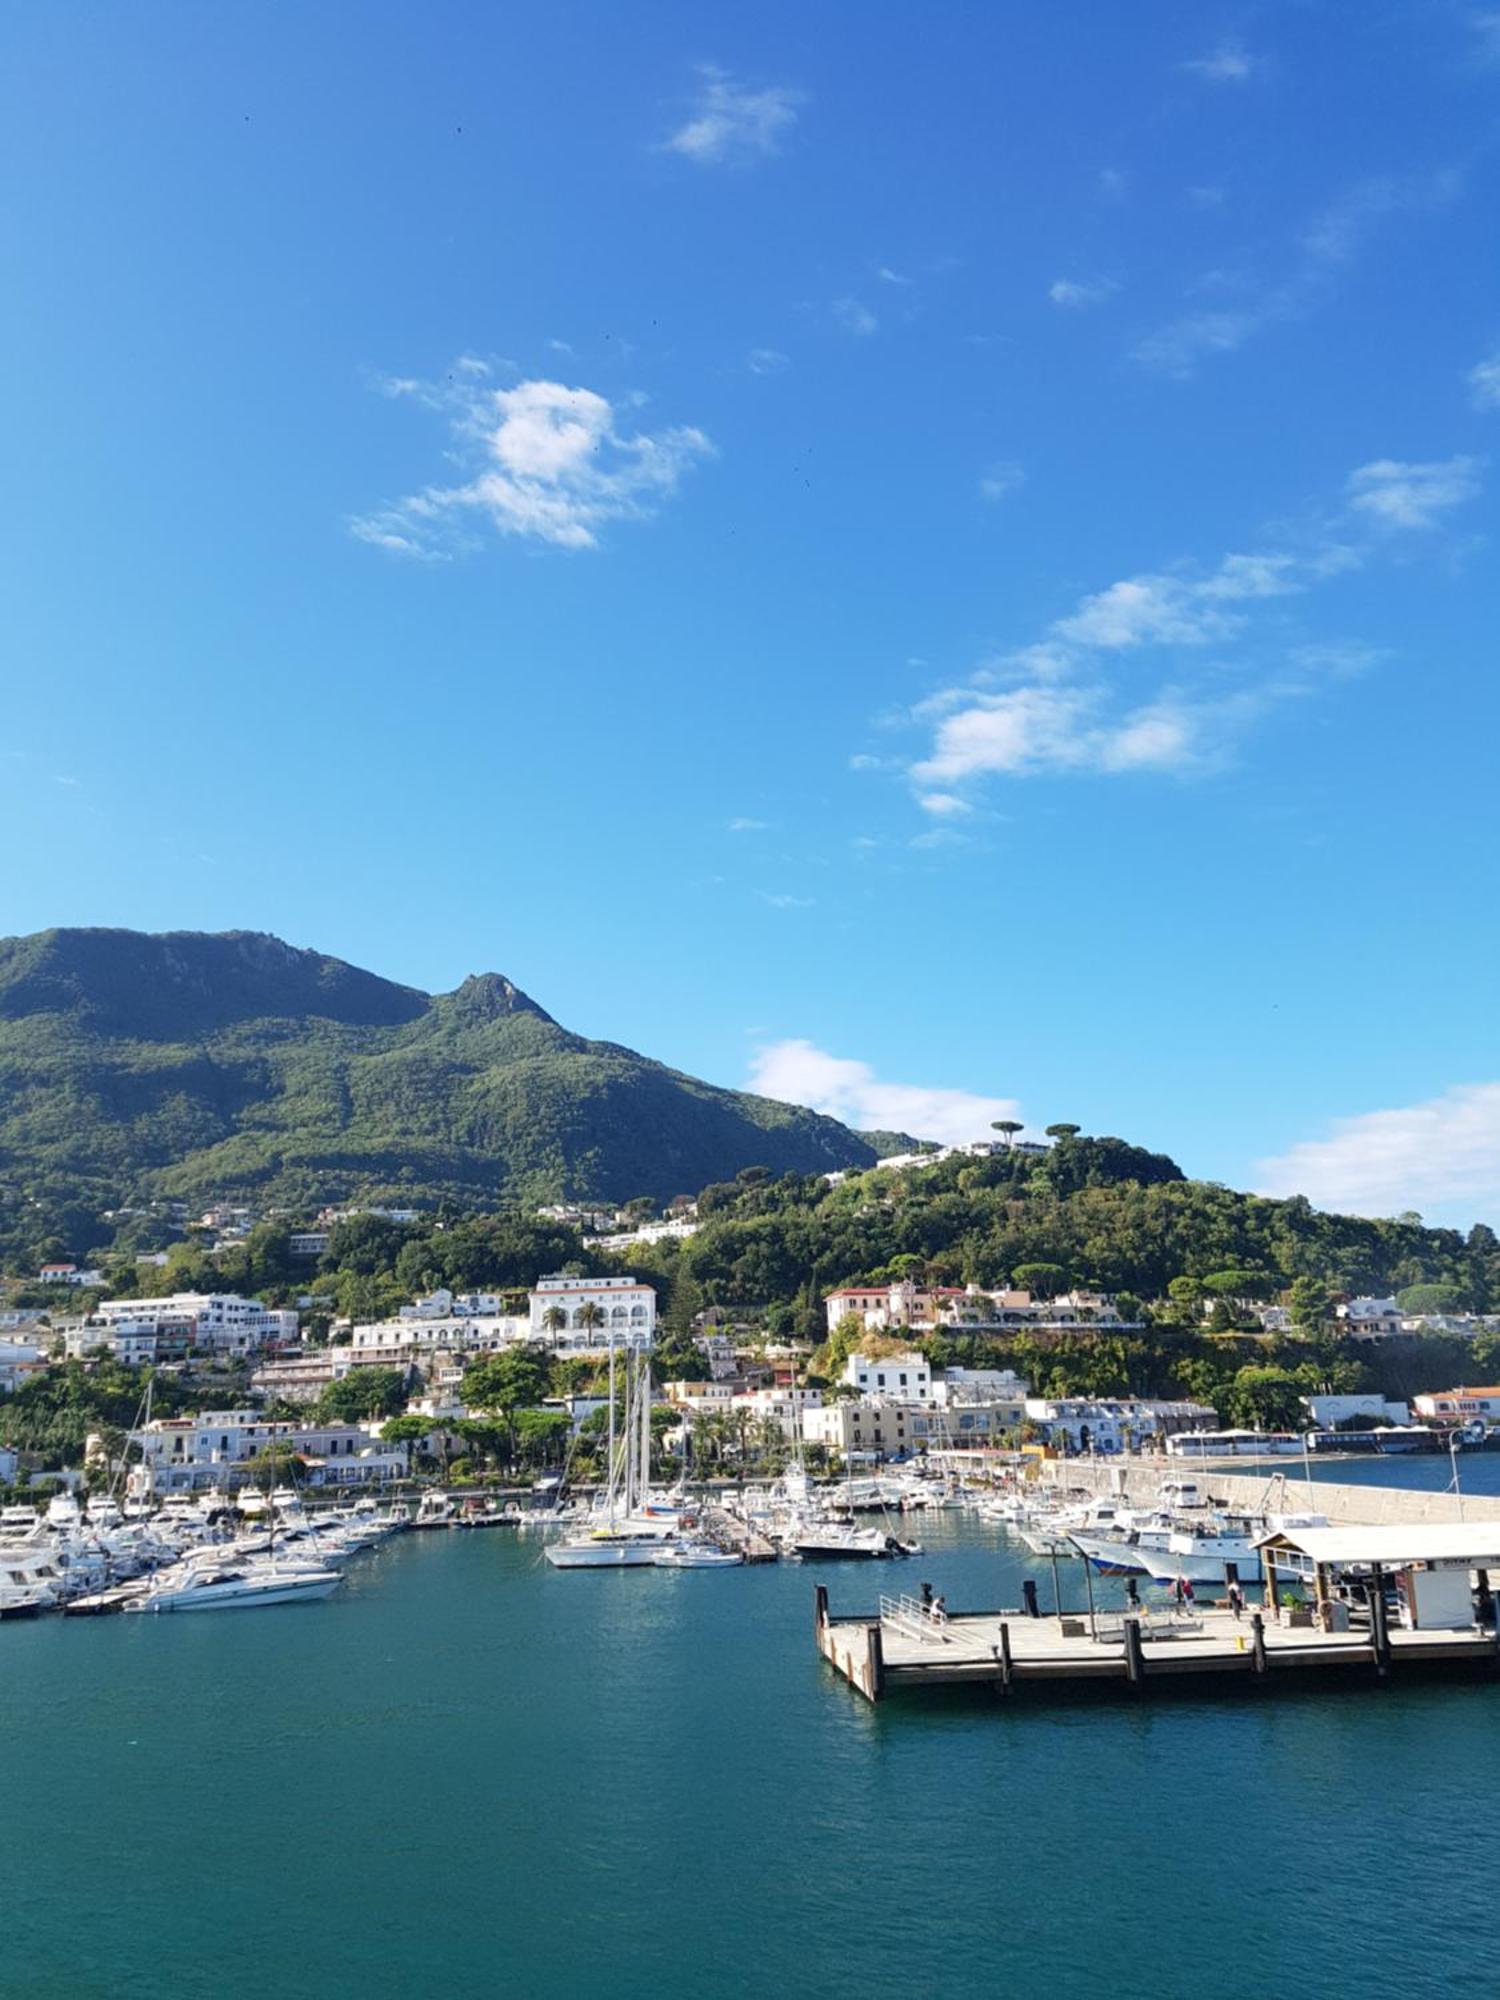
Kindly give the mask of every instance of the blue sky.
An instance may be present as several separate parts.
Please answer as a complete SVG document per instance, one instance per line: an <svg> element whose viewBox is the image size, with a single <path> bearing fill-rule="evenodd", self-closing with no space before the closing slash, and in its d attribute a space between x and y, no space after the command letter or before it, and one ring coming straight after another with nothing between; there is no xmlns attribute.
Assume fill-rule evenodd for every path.
<svg viewBox="0 0 1500 2000"><path fill-rule="evenodd" d="M12 7L4 22L4 216L7 496L6 929L73 923L268 929L434 990L503 969L565 1022L730 1084L751 1079L854 1119L958 1135L1009 1108L1170 1149L1192 1172L1376 1212L1500 1219L1493 925L1500 291L1495 255L1500 14L1481 5L605 6Z"/></svg>

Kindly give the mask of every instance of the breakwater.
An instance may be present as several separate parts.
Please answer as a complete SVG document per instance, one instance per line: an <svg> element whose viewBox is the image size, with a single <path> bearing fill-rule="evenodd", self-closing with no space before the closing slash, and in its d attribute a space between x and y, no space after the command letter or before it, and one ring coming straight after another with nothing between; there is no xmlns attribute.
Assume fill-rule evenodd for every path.
<svg viewBox="0 0 1500 2000"><path fill-rule="evenodd" d="M1480 1493L1461 1497L1453 1493L1373 1484L1343 1483L1325 1478L1304 1482L1293 1459L1276 1473L1233 1471L1234 1461L1202 1461L1146 1456L1125 1461L1058 1460L1044 1464L1043 1482L1059 1487L1082 1487L1099 1496L1119 1496L1138 1506L1152 1505L1164 1479L1194 1479L1202 1492L1243 1511L1320 1511L1335 1523L1371 1525L1437 1524L1500 1518L1500 1498Z"/></svg>

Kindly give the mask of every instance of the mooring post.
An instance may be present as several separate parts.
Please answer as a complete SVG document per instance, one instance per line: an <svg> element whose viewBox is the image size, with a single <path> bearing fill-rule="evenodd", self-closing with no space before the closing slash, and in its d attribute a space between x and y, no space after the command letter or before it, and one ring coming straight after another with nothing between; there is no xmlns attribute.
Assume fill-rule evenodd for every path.
<svg viewBox="0 0 1500 2000"><path fill-rule="evenodd" d="M1023 1600L1027 1616L1034 1619L1040 1616L1036 1583L1033 1578L1025 1578L1022 1585Z"/></svg>
<svg viewBox="0 0 1500 2000"><path fill-rule="evenodd" d="M1251 1617L1251 1643L1253 1670L1258 1676L1267 1672L1267 1655L1265 1639L1264 1618L1258 1609Z"/></svg>
<svg viewBox="0 0 1500 2000"><path fill-rule="evenodd" d="M829 1617L828 1604L828 1587L821 1583L815 1586L815 1633L821 1635L827 1626Z"/></svg>
<svg viewBox="0 0 1500 2000"><path fill-rule="evenodd" d="M1123 1623L1124 1645L1127 1680L1138 1688L1143 1682L1146 1674L1139 1617L1127 1617Z"/></svg>
<svg viewBox="0 0 1500 2000"><path fill-rule="evenodd" d="M999 1628L999 1639L998 1654L1001 1672L1001 1687L1008 1692L1011 1686L1013 1669L1011 1645L1008 1623L1002 1619Z"/></svg>
<svg viewBox="0 0 1500 2000"><path fill-rule="evenodd" d="M884 1680L883 1643L880 1623L876 1619L867 1628L867 1655L866 1666L868 1685L865 1690L872 1701L878 1701L882 1697Z"/></svg>
<svg viewBox="0 0 1500 2000"><path fill-rule="evenodd" d="M1371 1580L1368 1587L1371 1622L1372 1643L1377 1674L1383 1677L1387 1671L1390 1660L1390 1642L1382 1567L1377 1564L1372 1566Z"/></svg>

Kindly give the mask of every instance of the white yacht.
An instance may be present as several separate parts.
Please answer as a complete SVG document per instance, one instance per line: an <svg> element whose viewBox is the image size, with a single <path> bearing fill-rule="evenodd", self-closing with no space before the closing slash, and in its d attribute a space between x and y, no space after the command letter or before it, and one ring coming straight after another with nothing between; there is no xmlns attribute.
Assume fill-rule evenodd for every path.
<svg viewBox="0 0 1500 2000"><path fill-rule="evenodd" d="M0 1620L34 1616L56 1605L64 1593L64 1580L49 1550L42 1548L25 1551L14 1548L0 1551Z"/></svg>
<svg viewBox="0 0 1500 2000"><path fill-rule="evenodd" d="M156 1613L195 1611L291 1603L326 1598L343 1580L333 1571L287 1568L260 1562L226 1564L222 1562L191 1562L159 1575L144 1594L126 1605L125 1609Z"/></svg>
<svg viewBox="0 0 1500 2000"><path fill-rule="evenodd" d="M899 1541L882 1529L857 1527L836 1522L819 1523L808 1521L793 1531L790 1544L804 1560L890 1559L918 1553L918 1545Z"/></svg>

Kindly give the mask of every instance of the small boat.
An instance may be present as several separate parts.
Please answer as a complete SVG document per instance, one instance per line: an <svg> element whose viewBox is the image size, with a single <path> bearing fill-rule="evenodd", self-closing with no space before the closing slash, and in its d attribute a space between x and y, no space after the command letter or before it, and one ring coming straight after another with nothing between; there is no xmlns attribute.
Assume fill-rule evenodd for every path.
<svg viewBox="0 0 1500 2000"><path fill-rule="evenodd" d="M793 1532L792 1545L804 1560L892 1559L919 1553L919 1545L900 1541L879 1529L864 1529L832 1523L824 1526L810 1525Z"/></svg>
<svg viewBox="0 0 1500 2000"><path fill-rule="evenodd" d="M456 1510L447 1495L439 1492L429 1492L423 1495L414 1519L410 1524L413 1529L422 1531L444 1529L452 1525Z"/></svg>
<svg viewBox="0 0 1500 2000"><path fill-rule="evenodd" d="M653 1559L653 1566L684 1569L719 1568L742 1565L744 1559L743 1554L736 1551L725 1551L710 1543L690 1542L669 1544L659 1548Z"/></svg>

